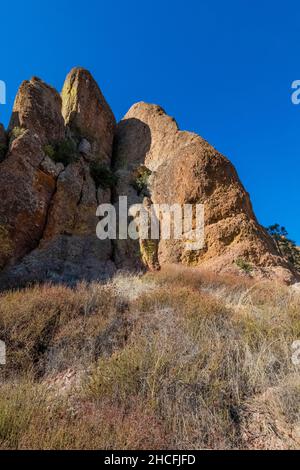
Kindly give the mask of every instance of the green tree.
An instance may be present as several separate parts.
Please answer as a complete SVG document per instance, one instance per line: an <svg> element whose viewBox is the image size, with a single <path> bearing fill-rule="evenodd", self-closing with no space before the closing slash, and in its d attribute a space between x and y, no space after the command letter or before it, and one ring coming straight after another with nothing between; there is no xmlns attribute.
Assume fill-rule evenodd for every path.
<svg viewBox="0 0 300 470"><path fill-rule="evenodd" d="M285 227L278 224L274 224L266 228L269 234L270 234L274 241L280 254L288 261L298 270L300 271L300 249L293 240L289 239L288 232Z"/></svg>

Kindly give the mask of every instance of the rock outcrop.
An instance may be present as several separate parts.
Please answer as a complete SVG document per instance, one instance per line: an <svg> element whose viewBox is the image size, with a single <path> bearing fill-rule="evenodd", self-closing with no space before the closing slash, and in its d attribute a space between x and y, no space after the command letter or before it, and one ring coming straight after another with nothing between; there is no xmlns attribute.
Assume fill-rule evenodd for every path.
<svg viewBox="0 0 300 470"><path fill-rule="evenodd" d="M39 139L43 145L63 140L65 131L64 126L64 121L61 112L61 98L58 92L38 78L34 77L29 81L24 81L21 86L16 97L9 126L10 132L15 128L21 128L29 130L38 135Z"/></svg>
<svg viewBox="0 0 300 470"><path fill-rule="evenodd" d="M73 68L65 80L62 92L63 105L62 106L62 113L67 127L76 136L78 136L91 144L91 155L99 160L110 164L111 153L115 126L116 125L115 118L111 110L97 84L91 75L87 70L80 68Z"/></svg>
<svg viewBox="0 0 300 470"><path fill-rule="evenodd" d="M272 239L258 223L254 214L248 193L244 189L232 164L201 137L193 133L180 131L174 119L167 115L159 106L142 103L136 103L128 112L118 126L116 139L115 162L121 183L118 188L118 195L130 194L130 204L137 199L141 202L145 194L155 204L204 204L205 216L205 246L199 251L188 251L183 240L160 240L156 248L152 242L148 251L151 263L156 256L160 264L179 263L219 271L239 272L244 269L252 271L258 275L267 276L290 282L294 276L288 263L281 258ZM144 172L148 171L148 178L145 185L139 196L132 183L139 168ZM126 250L119 244L120 259L126 258ZM141 251L145 251L145 247L141 246Z"/></svg>
<svg viewBox="0 0 300 470"><path fill-rule="evenodd" d="M10 150L0 167L0 195L2 202L0 210L0 236L1 240L0 259L0 278L1 288L14 287L37 281L75 282L81 279L89 280L100 279L112 275L115 269L112 260L112 248L110 240L101 241L97 239L95 230L98 220L95 213L99 202L110 202L110 190L98 188L91 174L90 162L80 145L87 136L91 145L89 156L94 163L105 163L110 167L114 129L114 118L98 87L88 72L81 69L77 69L68 76L63 93L65 100L51 87L36 78L22 84L17 95L9 128L10 136ZM84 132L90 125L90 133Z"/></svg>
<svg viewBox="0 0 300 470"><path fill-rule="evenodd" d="M1 239L0 262L0 267L3 268L7 265L12 266L27 254L37 247L43 235L50 203L55 190L55 176L43 171L43 163L46 158L43 147L50 142L58 141L64 138L64 124L61 112L61 98L55 90L37 78L23 82L16 97L9 128L10 134L10 144L7 154L1 164L0 177L0 197L1 201L0 214L0 234Z"/></svg>
<svg viewBox="0 0 300 470"><path fill-rule="evenodd" d="M2 268L8 263L13 264L37 246L43 233L50 201L55 189L55 180L50 176L44 173L39 167L44 157L41 143L38 137L29 130L26 131L12 142L8 156L1 164L0 175L0 237L1 241L0 258L0 267Z"/></svg>
<svg viewBox="0 0 300 470"><path fill-rule="evenodd" d="M292 268L280 255L273 241L255 218L249 196L243 187L232 164L203 139L196 134L180 131L175 121L158 106L142 103L135 104L116 128L114 115L89 71L76 67L67 76L61 95L53 88L37 78L22 83L16 98L8 133L0 125L0 289L23 286L31 282L51 281L73 283L81 279L90 281L110 277L117 268L133 270L157 269L165 264L176 263L222 272L251 272L256 275L279 279L289 284L296 276ZM205 204L205 245L199 250L188 250L183 240L99 240L96 236L97 217L96 210L99 204L113 202L118 209L118 198L123 195L128 197L128 205L141 203L150 214L151 204Z"/></svg>

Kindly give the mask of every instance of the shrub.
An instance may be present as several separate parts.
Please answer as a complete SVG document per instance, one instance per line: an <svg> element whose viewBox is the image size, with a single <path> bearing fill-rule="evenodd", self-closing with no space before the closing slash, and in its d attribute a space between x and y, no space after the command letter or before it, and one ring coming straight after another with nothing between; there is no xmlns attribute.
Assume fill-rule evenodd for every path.
<svg viewBox="0 0 300 470"><path fill-rule="evenodd" d="M69 139L66 139L56 144L54 147L48 145L46 148L46 152L48 152L48 156L58 163L58 162L62 163L66 166L79 160L80 156L77 151L77 147L73 140ZM45 152L45 147L44 150Z"/></svg>
<svg viewBox="0 0 300 470"><path fill-rule="evenodd" d="M48 144L49 145L45 145L43 149L45 154L50 158L53 159L55 158L55 149L52 145Z"/></svg>
<svg viewBox="0 0 300 470"><path fill-rule="evenodd" d="M87 286L81 285L74 290L63 286L56 286L44 285L13 292L3 293L0 297L0 338L7 343L8 359L5 371L8 375L14 372L22 374L32 370L40 375L43 371L51 372L77 364L91 361L98 350L112 347L109 341L121 341L121 331L119 340L116 330L122 326L121 322L111 329L106 339L101 342L101 336L109 326L117 318L118 306L113 288L108 286L94 285Z"/></svg>
<svg viewBox="0 0 300 470"><path fill-rule="evenodd" d="M252 270L253 272L253 268L252 266L249 262L242 258L238 258L235 262L238 268L239 268L244 272L247 274L251 274Z"/></svg>
<svg viewBox="0 0 300 470"><path fill-rule="evenodd" d="M203 273L198 270L171 266L161 272L138 276L119 274L107 284L81 284L72 289L61 286L38 286L15 292L3 293L0 298L0 338L7 342L7 367L13 367L14 381L0 381L0 447L24 449L165 449L208 449L269 448L274 445L292 449L295 442L284 440L285 429L291 436L299 425L300 387L298 368L291 361L291 343L300 336L300 296L294 289L268 282L256 282L248 276L224 276ZM29 374L27 365L35 365L51 352L58 362L49 369L50 376L39 376L37 380ZM68 389L60 378L67 375L70 365L77 378ZM99 347L97 357L87 354L87 361L80 361L95 340ZM30 379L21 379L24 369ZM251 440L244 438L251 432Z"/></svg>
<svg viewBox="0 0 300 470"><path fill-rule="evenodd" d="M300 251L299 247L297 247L295 242L289 238L288 233L285 227L280 226L279 224L275 224L268 227L267 228L268 233L270 234L274 241L280 254L290 263L298 270L300 271Z"/></svg>
<svg viewBox="0 0 300 470"><path fill-rule="evenodd" d="M44 399L45 397L40 390L39 387L28 379L25 379L19 383L13 384L9 383L5 384L1 384L0 389L0 448L18 448L20 439L27 429L34 416L41 410L42 403L46 409L46 405ZM35 429L35 433L38 434L37 429Z"/></svg>
<svg viewBox="0 0 300 470"><path fill-rule="evenodd" d="M9 135L10 139L10 143L11 143L16 139L24 134L25 130L24 128L17 126L11 130Z"/></svg>
<svg viewBox="0 0 300 470"><path fill-rule="evenodd" d="M131 184L136 191L137 191L138 195L143 194L147 195L147 189L149 177L151 174L151 172L146 166L142 165L136 169L133 175L132 183Z"/></svg>
<svg viewBox="0 0 300 470"><path fill-rule="evenodd" d="M93 161L90 166L90 173L95 183L97 188L101 187L104 189L110 188L116 185L117 181L117 177L107 166L102 163L94 161Z"/></svg>
<svg viewBox="0 0 300 470"><path fill-rule="evenodd" d="M75 400L69 400L67 396L59 396L51 394L49 389L28 379L14 384L0 384L0 449L125 449L163 449L166 445L166 440L163 425L152 410L137 397L132 407L128 410L128 404L119 406L111 402L96 403L81 399L77 395Z"/></svg>

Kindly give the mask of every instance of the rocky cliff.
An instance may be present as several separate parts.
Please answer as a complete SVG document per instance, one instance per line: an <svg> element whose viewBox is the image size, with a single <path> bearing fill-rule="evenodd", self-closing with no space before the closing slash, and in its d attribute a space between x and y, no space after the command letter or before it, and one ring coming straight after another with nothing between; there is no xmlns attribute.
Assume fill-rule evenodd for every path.
<svg viewBox="0 0 300 470"><path fill-rule="evenodd" d="M147 249L144 242L140 248L146 262L150 266L154 264L178 263L210 269L220 272L233 272L244 271L259 276L265 276L290 282L294 275L290 266L279 254L274 242L257 220L254 214L249 196L240 181L235 169L228 159L223 156L202 138L194 133L180 131L174 119L167 115L161 107L144 103L136 103L128 112L117 128L115 146L115 165L119 177L118 194L129 194L132 202L150 197L152 203L183 204L203 203L205 208L205 245L200 251L187 251L181 241L163 240ZM132 263L132 259L128 257L128 244L132 248L133 242L118 242L121 265L127 262ZM134 179L142 172L146 177L144 187L138 192L132 189Z"/></svg>
<svg viewBox="0 0 300 470"><path fill-rule="evenodd" d="M174 119L170 117L158 106L142 103L135 104L117 126L110 108L91 74L84 69L76 68L68 74L61 94L38 78L23 82L17 94L10 123L7 132L0 125L0 276L1 288L21 286L34 281L48 281L73 283L81 279L88 281L105 278L118 269L157 269L165 264L176 263L223 272L244 272L290 282L297 276L290 265L281 257L272 239L256 220L249 197L230 162L198 135L180 131ZM140 202L146 206L152 203L203 203L205 207L205 246L199 251L187 251L182 241L175 240L165 241L99 240L96 236L96 209L99 204L111 202L116 204L120 195L127 195L129 204Z"/></svg>

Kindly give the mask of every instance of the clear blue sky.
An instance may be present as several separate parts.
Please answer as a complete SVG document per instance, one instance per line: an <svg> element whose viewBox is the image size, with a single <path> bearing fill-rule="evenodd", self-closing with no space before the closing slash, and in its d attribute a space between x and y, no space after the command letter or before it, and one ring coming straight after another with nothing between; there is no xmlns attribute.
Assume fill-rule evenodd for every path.
<svg viewBox="0 0 300 470"><path fill-rule="evenodd" d="M65 76L72 67L78 65L88 68L94 75L119 120L133 103L141 100L159 104L170 114L174 116L182 129L195 131L205 138L234 163L244 184L249 192L259 221L265 225L277 222L286 226L292 237L300 244L300 221L299 217L300 199L299 181L300 165L300 107L291 104L291 82L300 78L299 44L300 40L300 1L234 0L187 0L183 1L173 0L103 0L15 1L11 4L1 2L0 11L1 25L0 29L1 47L0 79L7 82L8 104L0 107L0 120L7 125L15 94L21 81L35 75L40 77L60 90Z"/></svg>

